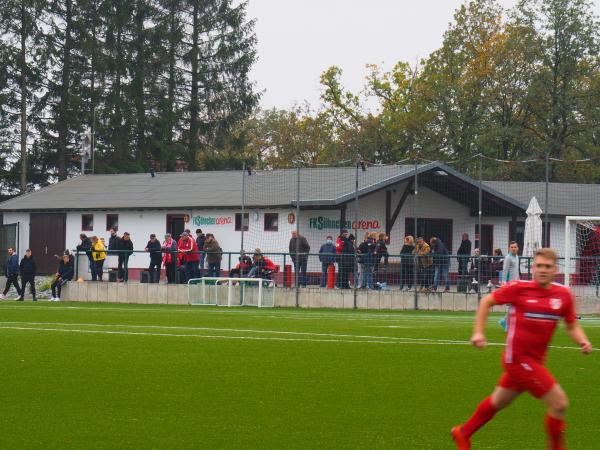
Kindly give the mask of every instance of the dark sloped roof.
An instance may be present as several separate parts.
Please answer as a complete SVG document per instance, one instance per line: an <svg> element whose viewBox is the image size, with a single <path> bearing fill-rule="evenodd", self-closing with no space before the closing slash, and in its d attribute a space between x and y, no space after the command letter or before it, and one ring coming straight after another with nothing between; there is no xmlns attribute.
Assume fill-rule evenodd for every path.
<svg viewBox="0 0 600 450"><path fill-rule="evenodd" d="M153 178L148 173L107 175L88 175L76 177L15 198L0 204L0 210L64 210L176 208L215 207L240 207L242 202L242 171L209 171L205 172L159 173ZM353 197L355 185L355 167L302 169L300 176L300 192L301 204L338 204L346 196ZM246 193L245 204L250 207L288 206L294 204L297 197L297 172L295 168L269 171L257 171L245 177ZM359 189L365 193L390 180L409 174L415 166L376 166L359 173Z"/></svg>
<svg viewBox="0 0 600 450"><path fill-rule="evenodd" d="M554 183L549 183L548 198L548 214L552 215L567 216L600 216L600 184ZM545 204L545 183L539 182L484 181L484 184L495 190L524 204L527 205L534 195L537 199L543 211Z"/></svg>
<svg viewBox="0 0 600 450"><path fill-rule="evenodd" d="M242 203L242 183L245 183L245 206L250 207L285 207L295 205L298 193L297 169L282 169L269 171L257 171L243 177L243 171L226 171L159 173L154 177L147 173L79 176L0 203L0 211L85 210L223 208L239 208ZM355 167L301 168L300 175L300 205L306 207L333 207L353 200L357 173ZM550 214L565 215L600 215L600 185L550 183ZM484 203L495 202L502 206L504 213L507 208L520 213L524 212L532 196L536 196L543 208L544 200L544 183L530 182L501 182L487 181L483 183ZM418 166L419 184L428 183L440 193L453 197L447 185L435 182L436 174L449 175L438 179L450 178L457 181L452 188L461 191L458 200L473 205L477 203L474 192L478 187L478 182L443 164L435 162ZM413 179L414 165L369 166L366 171L358 170L359 195L363 196L403 181Z"/></svg>

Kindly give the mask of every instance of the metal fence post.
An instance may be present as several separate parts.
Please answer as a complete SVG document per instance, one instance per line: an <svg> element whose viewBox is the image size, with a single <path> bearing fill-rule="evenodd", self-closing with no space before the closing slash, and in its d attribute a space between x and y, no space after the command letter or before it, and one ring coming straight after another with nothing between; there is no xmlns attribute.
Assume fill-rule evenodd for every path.
<svg viewBox="0 0 600 450"><path fill-rule="evenodd" d="M354 228L355 237L354 246L354 263L352 268L354 281L353 290L353 308L357 310L357 293L358 295L357 286L359 281L357 280L358 268L357 242L358 236L357 237L358 231L357 225L358 223L358 203L359 173L359 163L358 158L356 162L355 173L355 192L354 198L355 202L354 211Z"/></svg>
<svg viewBox="0 0 600 450"><path fill-rule="evenodd" d="M241 211L241 239L240 250L244 250L244 245L245 211L245 182L246 168L246 164L244 161L243 165L242 176L242 188Z"/></svg>
<svg viewBox="0 0 600 450"><path fill-rule="evenodd" d="M414 232L415 246L418 235L417 201L418 195L418 154L415 155L414 172L414 193L413 200ZM418 251L415 255L414 274L414 309L417 310L419 309L418 304L418 291L417 287L418 275ZM421 276L429 276L426 270L430 270L427 268L423 268L424 274Z"/></svg>
<svg viewBox="0 0 600 450"><path fill-rule="evenodd" d="M75 253L75 280L76 282L79 278L79 273L78 268L79 264L78 263L79 255L79 251L76 250Z"/></svg>
<svg viewBox="0 0 600 450"><path fill-rule="evenodd" d="M548 247L550 242L549 237L548 209L549 207L549 162L550 164L549 155L548 151L545 156L545 202L544 211L545 215L544 222L544 230L542 242L542 247Z"/></svg>

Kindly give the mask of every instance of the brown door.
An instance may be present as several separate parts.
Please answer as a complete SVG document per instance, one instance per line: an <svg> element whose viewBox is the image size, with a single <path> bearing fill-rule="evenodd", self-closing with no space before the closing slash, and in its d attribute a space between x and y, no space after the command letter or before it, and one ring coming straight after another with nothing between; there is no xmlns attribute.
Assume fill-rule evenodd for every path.
<svg viewBox="0 0 600 450"><path fill-rule="evenodd" d="M66 215L58 213L30 213L30 226L29 247L36 262L38 274L49 274L57 272L58 260L54 255L62 255L65 249L66 235Z"/></svg>
<svg viewBox="0 0 600 450"><path fill-rule="evenodd" d="M479 227L477 223L475 226L475 248L480 248L481 255L493 255L493 225L486 224L482 224L482 229L481 236L479 236Z"/></svg>
<svg viewBox="0 0 600 450"><path fill-rule="evenodd" d="M167 232L171 234L174 240L178 241L181 234L185 228L185 215L179 214L167 214Z"/></svg>

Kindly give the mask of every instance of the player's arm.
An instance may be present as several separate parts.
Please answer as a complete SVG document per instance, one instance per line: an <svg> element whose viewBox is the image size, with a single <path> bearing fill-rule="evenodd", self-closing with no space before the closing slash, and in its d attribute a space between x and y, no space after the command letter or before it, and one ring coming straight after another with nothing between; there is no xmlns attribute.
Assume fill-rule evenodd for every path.
<svg viewBox="0 0 600 450"><path fill-rule="evenodd" d="M584 354L590 354L592 350L592 346L585 333L582 328L577 321L572 322L566 322L566 330L571 339L580 346Z"/></svg>
<svg viewBox="0 0 600 450"><path fill-rule="evenodd" d="M487 294L481 301L476 316L473 334L470 340L471 344L478 348L482 348L486 346L487 343L485 337L485 327L490 310L496 303L496 301L493 294Z"/></svg>

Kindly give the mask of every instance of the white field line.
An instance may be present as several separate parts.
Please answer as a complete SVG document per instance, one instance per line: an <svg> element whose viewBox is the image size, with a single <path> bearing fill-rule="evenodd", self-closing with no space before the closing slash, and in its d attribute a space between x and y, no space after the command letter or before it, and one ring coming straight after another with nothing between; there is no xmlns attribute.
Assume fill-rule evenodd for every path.
<svg viewBox="0 0 600 450"><path fill-rule="evenodd" d="M285 319L302 320L327 319L342 321L374 321L378 322L395 321L410 321L414 324L439 323L455 324L472 323L474 319L474 312L469 312L458 315L428 314L423 315L399 311L398 314L382 314L374 312L360 312L350 311L343 313L331 312L327 313L304 310L294 312L287 310L278 311L274 309L264 310L264 313L258 313L254 310L236 308L232 309L206 309L196 306L191 306L184 309L167 307L163 308L153 308L120 307L69 306L22 305L4 305L0 304L0 310L5 309L21 310L26 309L61 310L85 310L119 312L137 312L148 313L157 312L165 314L172 313L182 313L188 315L201 314L218 315L239 315L251 318ZM596 323L600 324L600 318L590 317L583 317L586 327Z"/></svg>
<svg viewBox="0 0 600 450"><path fill-rule="evenodd" d="M325 319L358 321L364 320L384 321L388 320L439 319L432 321L447 322L445 321L455 322L460 321L469 322L473 321L474 313L470 313L459 315L434 315L402 314L399 310L399 314L384 314L361 312L333 313L311 312L307 310L295 312L287 310L279 312L271 309L262 313L245 309L204 309L200 307L190 307L186 309L118 307L67 306L15 305L0 306L0 310L5 309L21 310L26 309L65 310L83 310L129 312L133 311L139 312L181 313L189 314L242 315L248 317L307 320L314 319Z"/></svg>
<svg viewBox="0 0 600 450"><path fill-rule="evenodd" d="M380 344L400 344L423 345L468 345L468 342L456 343L449 342L443 343L444 342L435 343L437 342L387 341L356 340L348 339L332 339L298 338L268 337L250 336L203 335L189 334L158 333L142 332L134 332L111 330L88 330L78 329L56 328L21 327L13 326L0 326L0 329L23 331L35 331L96 334L123 335L160 337L174 337L187 338L210 339L237 340L285 341L295 341L333 343L357 343Z"/></svg>
<svg viewBox="0 0 600 450"><path fill-rule="evenodd" d="M296 332L286 331L225 328L191 327L148 325L95 324L77 324L46 322L0 322L0 329L15 330L24 330L55 331L108 334L178 337L191 337L217 339L237 339L291 341L326 342L338 342L404 344L453 345L471 345L468 341L438 339L363 335L327 333ZM64 328L48 328L17 326L20 325L49 325L105 328L109 327L143 329L167 329L197 331L228 332L267 334L277 334L301 336L312 336L309 338L293 338L254 336L233 336L161 333L139 332L116 330L91 330ZM579 347L561 346L549 346L549 348L579 350ZM504 343L488 342L487 346L504 346ZM322 339L326 337L332 339Z"/></svg>

